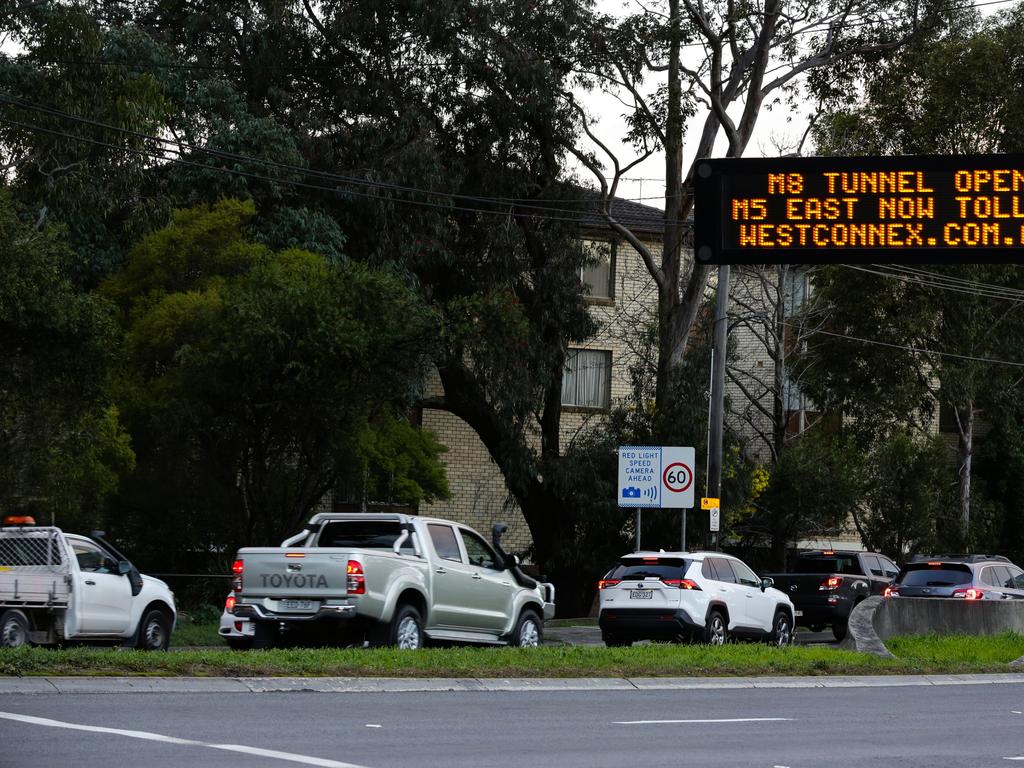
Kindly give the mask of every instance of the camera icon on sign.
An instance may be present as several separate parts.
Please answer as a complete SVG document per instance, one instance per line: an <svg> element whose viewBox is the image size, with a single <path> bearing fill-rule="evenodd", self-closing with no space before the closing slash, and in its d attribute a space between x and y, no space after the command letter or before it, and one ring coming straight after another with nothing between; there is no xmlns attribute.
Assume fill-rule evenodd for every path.
<svg viewBox="0 0 1024 768"><path fill-rule="evenodd" d="M641 496L641 492L640 488L636 487L626 487L622 489L622 498L631 499L639 499Z"/></svg>

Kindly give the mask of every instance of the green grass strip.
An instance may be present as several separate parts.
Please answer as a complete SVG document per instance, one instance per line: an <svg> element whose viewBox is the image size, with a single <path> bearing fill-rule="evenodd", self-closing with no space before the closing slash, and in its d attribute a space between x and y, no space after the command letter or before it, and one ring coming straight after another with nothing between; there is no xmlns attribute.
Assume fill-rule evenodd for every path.
<svg viewBox="0 0 1024 768"><path fill-rule="evenodd" d="M153 653L130 650L93 648L50 649L34 648L0 650L0 675L276 676L407 677L651 677L893 674L1006 672L1014 669L1006 666L1024 641L1017 635L1012 638L898 639L901 658L887 659L825 647L797 647L777 649L755 644L732 644L724 647L656 644L619 649L590 646L545 647L537 649L489 648L424 649L412 652L389 649L351 649L310 648L236 652L225 649L200 649Z"/></svg>

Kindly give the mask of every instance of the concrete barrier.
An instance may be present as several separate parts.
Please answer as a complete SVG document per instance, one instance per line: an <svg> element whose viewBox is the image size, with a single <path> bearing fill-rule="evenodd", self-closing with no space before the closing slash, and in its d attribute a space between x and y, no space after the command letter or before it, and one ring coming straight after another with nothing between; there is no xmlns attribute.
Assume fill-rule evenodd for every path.
<svg viewBox="0 0 1024 768"><path fill-rule="evenodd" d="M1011 600L999 601L926 598L882 598L877 596L869 598L857 605L851 613L849 621L849 634L840 647L888 657L892 656L884 644L888 638L898 635L922 635L926 634L987 636L1010 631L1024 634L1024 601Z"/></svg>

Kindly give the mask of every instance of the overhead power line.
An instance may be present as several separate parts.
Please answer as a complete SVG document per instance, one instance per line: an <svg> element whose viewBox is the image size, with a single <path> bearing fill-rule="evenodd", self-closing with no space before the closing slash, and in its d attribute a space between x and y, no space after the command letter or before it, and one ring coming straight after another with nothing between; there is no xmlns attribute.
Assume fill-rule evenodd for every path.
<svg viewBox="0 0 1024 768"><path fill-rule="evenodd" d="M600 198L580 198L577 202L594 207L588 209L557 207L577 200L553 199L549 202L533 198L492 197L429 189L316 170L277 161L209 148L135 131L0 93L0 102L10 106L152 142L160 146L159 150L125 147L104 141L5 118L8 123L32 131L39 131L173 162L185 162L183 149L222 160L245 163L275 169L345 186L343 190L334 187L240 171L240 169L196 163L190 164L207 169L267 180L283 184L383 199L379 196L356 192L351 186L406 195L419 195L451 202L435 202L402 198L386 198L392 202L504 216L524 213L523 208L534 218L591 225L602 223L598 217L604 215L595 208ZM642 211L617 212L618 216L653 225L666 224L662 212L652 208L650 212ZM505 207L497 211L486 208L472 207L459 202ZM684 221L682 226L691 226L692 222Z"/></svg>
<svg viewBox="0 0 1024 768"><path fill-rule="evenodd" d="M942 274L895 265L874 264L869 267L850 264L841 264L844 268L934 289L938 289L986 298L990 298L1016 302L1024 302L1024 290L1000 286L993 284L960 279Z"/></svg>
<svg viewBox="0 0 1024 768"><path fill-rule="evenodd" d="M805 331L809 339L815 335L823 335L860 343L907 351L939 357L957 359L967 361L1001 365L1024 368L1024 362L1003 360L996 358L979 357L929 349L912 345L899 344L818 329L812 329L798 324L783 322L785 326Z"/></svg>

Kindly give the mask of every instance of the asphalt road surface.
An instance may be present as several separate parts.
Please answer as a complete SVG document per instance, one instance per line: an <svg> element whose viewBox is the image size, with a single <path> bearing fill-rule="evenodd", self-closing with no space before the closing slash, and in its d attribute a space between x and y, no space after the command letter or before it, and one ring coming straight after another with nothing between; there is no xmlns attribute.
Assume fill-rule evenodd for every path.
<svg viewBox="0 0 1024 768"><path fill-rule="evenodd" d="M307 765L329 768L407 768L418 765L451 768L595 768L716 766L770 768L898 768L903 766L972 768L1024 764L1024 683L796 689L521 691L514 692L182 694L8 694L0 697L0 767L11 768L54 766L79 768L164 767L268 768Z"/></svg>

